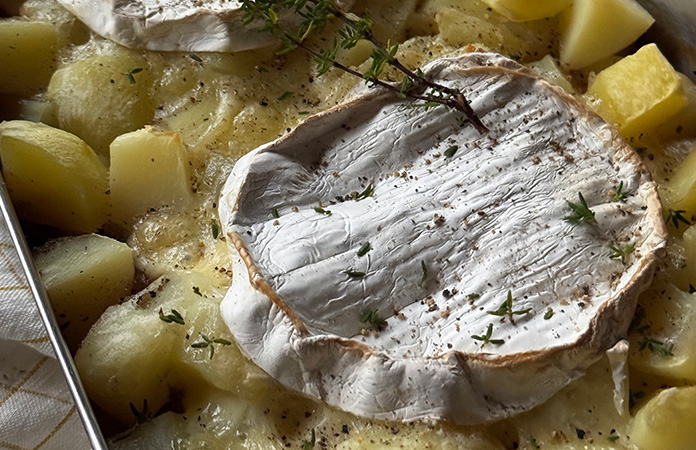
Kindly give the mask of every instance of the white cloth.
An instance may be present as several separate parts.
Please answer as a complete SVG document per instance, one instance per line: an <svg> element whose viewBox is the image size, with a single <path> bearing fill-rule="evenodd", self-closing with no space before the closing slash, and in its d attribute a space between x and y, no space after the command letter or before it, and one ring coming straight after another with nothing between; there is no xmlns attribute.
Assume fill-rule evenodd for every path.
<svg viewBox="0 0 696 450"><path fill-rule="evenodd" d="M90 448L87 436L69 391L63 374L58 364L17 256L4 220L0 217L0 449L21 450L56 450L73 449L78 450Z"/></svg>

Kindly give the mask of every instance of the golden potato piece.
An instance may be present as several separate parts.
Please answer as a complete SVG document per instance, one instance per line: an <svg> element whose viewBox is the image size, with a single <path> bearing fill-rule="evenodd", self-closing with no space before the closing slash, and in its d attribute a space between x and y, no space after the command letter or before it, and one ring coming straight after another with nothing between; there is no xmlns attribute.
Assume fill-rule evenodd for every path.
<svg viewBox="0 0 696 450"><path fill-rule="evenodd" d="M653 129L677 113L686 103L680 76L661 53L655 44L648 44L633 54L622 59L599 73L587 91L587 95L596 101L595 108L604 119L616 126L625 138L637 137Z"/></svg>
<svg viewBox="0 0 696 450"><path fill-rule="evenodd" d="M58 30L50 23L13 19L0 20L0 68L0 92L25 96L30 96L47 86L55 67L55 60L60 38Z"/></svg>
<svg viewBox="0 0 696 450"><path fill-rule="evenodd" d="M572 0L536 0L532 1L524 0L481 0L495 11L512 21L517 22L523 22L546 18L554 16L571 5Z"/></svg>
<svg viewBox="0 0 696 450"><path fill-rule="evenodd" d="M126 244L104 236L93 234L88 234L75 237L61 238L48 243L34 252L34 262L45 286L63 334L72 352L75 352L91 327L106 309L131 293L135 269L132 251Z"/></svg>
<svg viewBox="0 0 696 450"><path fill-rule="evenodd" d="M0 123L0 155L3 173L14 204L20 217L31 222L55 227L67 232L77 234L97 231L106 221L108 207L107 184L108 176L107 169L88 145L77 137L67 132L40 123L16 120Z"/></svg>
<svg viewBox="0 0 696 450"><path fill-rule="evenodd" d="M675 387L661 391L641 408L636 415L631 432L631 443L643 450L688 450L693 449L696 441L696 427L694 427L694 418L696 418L696 387Z"/></svg>
<svg viewBox="0 0 696 450"><path fill-rule="evenodd" d="M574 0L572 6L560 14L560 28L561 32L560 47L560 61L563 66L570 69L578 69L588 66L609 56L621 50L633 42L651 26L655 19L634 0Z"/></svg>
<svg viewBox="0 0 696 450"><path fill-rule="evenodd" d="M684 217L688 217L696 213L696 145L684 161L671 173L669 179L662 184L660 192L664 205L666 209L681 210L685 211Z"/></svg>

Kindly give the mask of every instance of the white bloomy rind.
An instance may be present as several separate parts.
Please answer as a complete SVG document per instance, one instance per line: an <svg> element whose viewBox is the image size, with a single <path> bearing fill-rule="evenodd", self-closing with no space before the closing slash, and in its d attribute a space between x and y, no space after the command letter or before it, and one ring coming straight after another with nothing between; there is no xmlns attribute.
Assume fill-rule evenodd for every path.
<svg viewBox="0 0 696 450"><path fill-rule="evenodd" d="M260 32L261 23L242 25L243 13L240 2L231 0L57 0L96 33L127 47L163 51L231 52L251 49L267 45L276 39L270 32ZM337 2L341 8L348 8L352 4L352 0Z"/></svg>
<svg viewBox="0 0 696 450"><path fill-rule="evenodd" d="M532 408L581 375L583 371L626 334L639 292L650 282L657 254L663 250L665 233L656 188L637 156L612 128L585 107L514 62L497 55L474 53L459 58L438 60L426 69L427 76L462 91L491 132L482 136L456 112L443 106L425 109L376 90L307 121L287 135L246 155L237 163L223 191L219 210L234 262L234 280L221 310L241 349L261 367L285 385L360 416L391 420L442 419L463 425L491 421ZM577 203L581 192L597 218L597 224L570 225L568 200ZM373 309L388 323L381 332L368 331L360 316ZM610 246L636 245L625 261L610 257ZM510 316L492 315L506 300L511 292L514 312L530 311ZM355 200L350 194L373 186L375 195ZM626 201L612 201L612 193L621 183ZM496 344L473 338L484 336L490 323ZM363 243L370 242L371 251L357 255ZM350 276L347 271L364 273L365 277Z"/></svg>

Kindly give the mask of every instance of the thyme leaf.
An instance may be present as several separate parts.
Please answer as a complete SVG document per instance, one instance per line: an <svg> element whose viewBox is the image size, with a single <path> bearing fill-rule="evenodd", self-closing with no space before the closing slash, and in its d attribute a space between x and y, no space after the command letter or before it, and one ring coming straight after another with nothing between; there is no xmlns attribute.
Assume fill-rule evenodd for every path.
<svg viewBox="0 0 696 450"><path fill-rule="evenodd" d="M457 145L453 145L448 148L448 149L444 151L444 156L449 159L453 157L457 151L459 147Z"/></svg>
<svg viewBox="0 0 696 450"><path fill-rule="evenodd" d="M365 255L371 250L371 246L370 242L366 242L362 244L357 253L357 257L361 257Z"/></svg>
<svg viewBox="0 0 696 450"><path fill-rule="evenodd" d="M631 244L627 244L622 246L616 246L612 244L609 244L610 253L609 256L612 259L620 259L622 263L626 263L627 259L635 250L635 243Z"/></svg>
<svg viewBox="0 0 696 450"><path fill-rule="evenodd" d="M219 231L220 231L218 223L215 221L214 220L211 224L211 228L213 239L218 239L219 235Z"/></svg>
<svg viewBox="0 0 696 450"><path fill-rule="evenodd" d="M143 71L143 69L139 67L138 67L130 69L127 73L123 74L126 75L128 79L130 84L135 84L136 82L136 78L135 80L134 74L136 74Z"/></svg>
<svg viewBox="0 0 696 450"><path fill-rule="evenodd" d="M329 215L333 214L332 213L330 210L326 210L320 207L313 207L314 211L320 214Z"/></svg>
<svg viewBox="0 0 696 450"><path fill-rule="evenodd" d="M549 307L544 315L544 320L548 320L552 318L555 313L553 309Z"/></svg>
<svg viewBox="0 0 696 450"><path fill-rule="evenodd" d="M502 345L505 341L502 339L491 339L492 335L493 328L493 324L489 324L486 333L483 335L471 335L472 339L483 341L482 347L489 343L495 345Z"/></svg>
<svg viewBox="0 0 696 450"><path fill-rule="evenodd" d="M639 349L641 351L647 348L652 352L656 354L661 357L665 357L674 356L673 352L674 344L666 345L664 342L657 339L646 337L641 341Z"/></svg>
<svg viewBox="0 0 696 450"><path fill-rule="evenodd" d="M216 344L227 346L231 345L232 343L231 341L221 338L210 338L202 333L201 335L202 341L195 342L191 344L191 347L196 349L209 348L210 359L212 360L214 355L215 349Z"/></svg>
<svg viewBox="0 0 696 450"><path fill-rule="evenodd" d="M591 224L597 224L595 214L588 206L583 195L579 191L578 196L581 203L577 204L566 200L568 207L572 210L572 214L564 218L565 221L574 225L582 223Z"/></svg>
<svg viewBox="0 0 696 450"><path fill-rule="evenodd" d="M668 209L668 214L665 220L666 224L670 222L674 225L675 229L679 229L679 223L682 222L688 226L692 224L681 214L687 212L684 210L680 210Z"/></svg>
<svg viewBox="0 0 696 450"><path fill-rule="evenodd" d="M357 191L353 191L351 194L351 198L355 201L359 201L364 199L368 197L373 197L374 195L374 186L371 182L362 192L358 193Z"/></svg>
<svg viewBox="0 0 696 450"><path fill-rule="evenodd" d="M142 410L138 410L136 406L131 402L129 404L130 409L134 416L134 424L142 424L150 420L150 416L147 399L145 398L143 401L143 405Z"/></svg>
<svg viewBox="0 0 696 450"><path fill-rule="evenodd" d="M347 275L351 278L356 279L364 278L366 276L366 272L356 271L350 269L342 272Z"/></svg>
<svg viewBox="0 0 696 450"><path fill-rule="evenodd" d="M313 428L310 433L310 439L308 440L303 440L303 445L302 449L305 450L310 450L314 449L316 442L316 436L315 431Z"/></svg>
<svg viewBox="0 0 696 450"><path fill-rule="evenodd" d="M185 323L184 319L178 311L174 309L172 309L170 314L165 315L161 307L159 310L159 318L166 323L176 323L182 325L186 324Z"/></svg>
<svg viewBox="0 0 696 450"><path fill-rule="evenodd" d="M427 280L428 276L428 269L424 260L421 260L421 267L422 275L420 280L418 284L419 287L423 287L423 286Z"/></svg>
<svg viewBox="0 0 696 450"><path fill-rule="evenodd" d="M387 321L381 317L376 309L368 309L363 312L360 319L361 323L369 325L373 330L378 331L382 331L387 325Z"/></svg>
<svg viewBox="0 0 696 450"><path fill-rule="evenodd" d="M515 326L515 322L513 316L526 314L532 311L532 308L529 308L521 310L513 310L513 304L514 298L513 298L511 290L509 290L506 299L497 310L489 311L488 310L488 314L499 316L508 316L511 323Z"/></svg>
<svg viewBox="0 0 696 450"><path fill-rule="evenodd" d="M616 187L611 197L612 201L615 202L626 202L626 201L628 194L623 191L623 181L621 181L618 186L619 187Z"/></svg>

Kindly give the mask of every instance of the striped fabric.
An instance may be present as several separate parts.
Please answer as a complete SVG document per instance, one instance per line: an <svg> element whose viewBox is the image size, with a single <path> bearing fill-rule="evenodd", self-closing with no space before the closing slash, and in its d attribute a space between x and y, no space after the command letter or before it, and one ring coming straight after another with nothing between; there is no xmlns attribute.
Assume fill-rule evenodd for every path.
<svg viewBox="0 0 696 450"><path fill-rule="evenodd" d="M23 450L40 449L44 450L89 449L89 444L63 375L56 361L49 341L23 274L4 222L0 217L0 449Z"/></svg>

